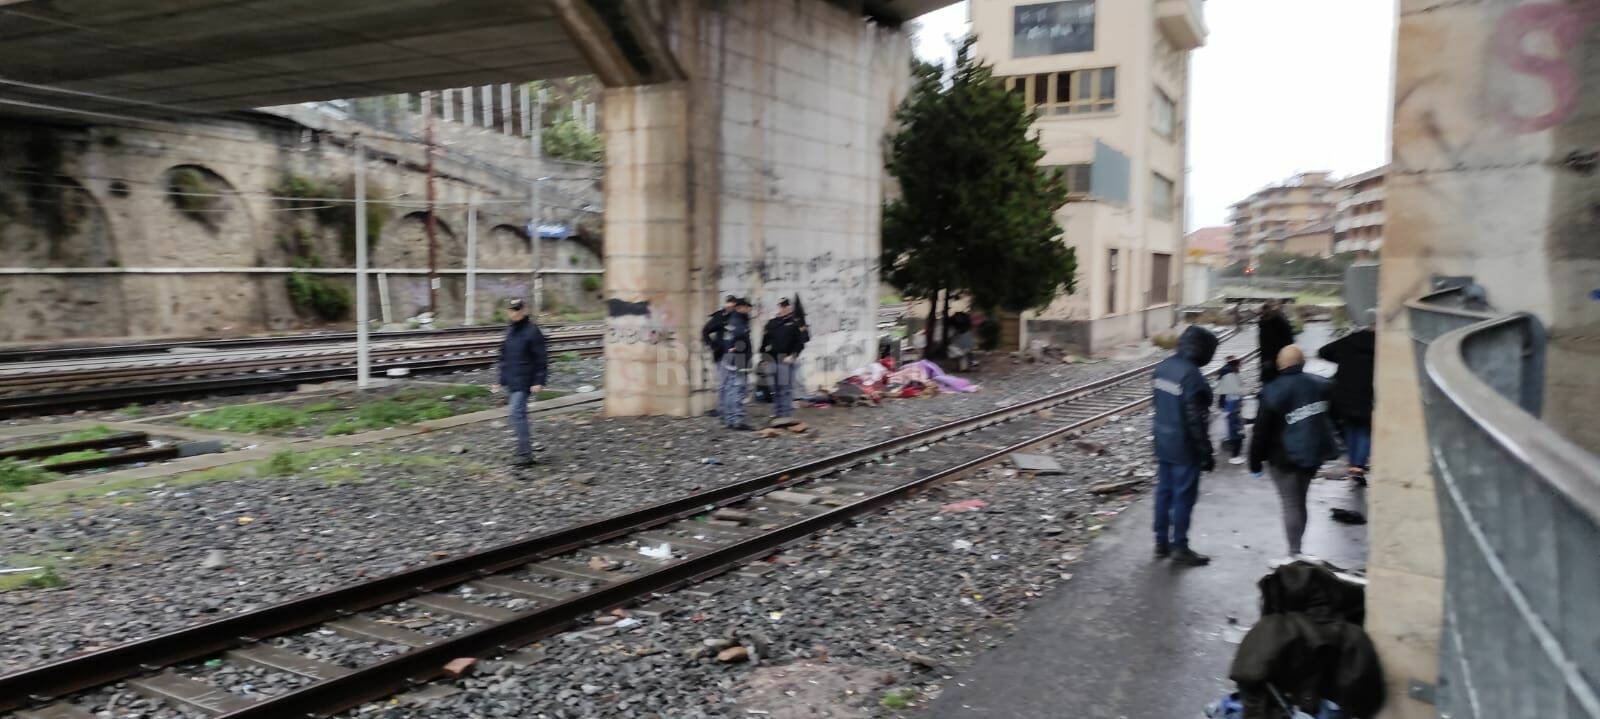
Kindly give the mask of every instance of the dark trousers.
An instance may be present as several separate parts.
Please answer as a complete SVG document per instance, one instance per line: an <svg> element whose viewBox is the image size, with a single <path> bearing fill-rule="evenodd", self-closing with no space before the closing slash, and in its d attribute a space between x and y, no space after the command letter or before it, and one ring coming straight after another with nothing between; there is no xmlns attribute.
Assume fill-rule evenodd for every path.
<svg viewBox="0 0 1600 719"><path fill-rule="evenodd" d="M1369 466L1369 462L1371 446L1371 426L1346 425L1343 432L1350 466L1365 469Z"/></svg>
<svg viewBox="0 0 1600 719"><path fill-rule="evenodd" d="M1308 516L1306 503L1309 487L1317 470L1294 467L1282 467L1268 464L1269 472L1279 494L1289 555L1297 555L1301 553L1303 536L1306 528Z"/></svg>
<svg viewBox="0 0 1600 719"><path fill-rule="evenodd" d="M527 405L531 392L527 389L508 391L509 420L515 435L514 455L520 458L527 458L532 456L531 436L527 414Z"/></svg>
<svg viewBox="0 0 1600 719"><path fill-rule="evenodd" d="M1243 433L1242 398L1230 396L1224 400L1224 410L1226 414L1227 432L1226 446L1232 457L1238 457L1242 447L1244 437Z"/></svg>
<svg viewBox="0 0 1600 719"><path fill-rule="evenodd" d="M794 369L795 365L791 362L786 362L781 358L776 358L773 364L774 370L770 385L772 393L773 407L773 413L775 417L788 417L794 414Z"/></svg>
<svg viewBox="0 0 1600 719"><path fill-rule="evenodd" d="M1276 360L1277 350L1272 351L1270 358L1267 352L1263 350L1260 361L1260 372L1259 381L1262 388L1266 387L1278 374L1278 369L1276 365Z"/></svg>
<svg viewBox="0 0 1600 719"><path fill-rule="evenodd" d="M1200 468L1196 465L1183 465L1161 461L1158 466L1154 513L1154 528L1157 545L1184 548L1188 547L1188 532L1193 508L1197 500L1200 482Z"/></svg>

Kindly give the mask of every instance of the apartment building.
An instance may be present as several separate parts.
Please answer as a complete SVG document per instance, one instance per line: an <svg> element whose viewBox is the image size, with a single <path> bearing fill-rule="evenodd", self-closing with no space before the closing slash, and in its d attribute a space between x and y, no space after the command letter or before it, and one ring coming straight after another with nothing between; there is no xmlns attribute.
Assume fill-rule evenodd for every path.
<svg viewBox="0 0 1600 719"><path fill-rule="evenodd" d="M1321 227L1315 232L1302 232L1331 221L1343 193L1327 171L1299 173L1283 182L1267 186L1231 206L1229 221L1233 228L1229 257L1231 262L1250 261L1270 250L1293 251L1287 249L1291 235L1297 238L1296 247L1321 246ZM1305 254L1327 254L1326 248Z"/></svg>
<svg viewBox="0 0 1600 719"><path fill-rule="evenodd" d="M1189 52L1205 42L1201 0L972 0L970 10L977 51L1009 89L1022 95L1036 113L1035 126L1046 154L1041 163L1063 171L1072 199L1056 215L1079 262L1077 291L1023 317L1025 336L1096 351L1173 327L1182 283L1185 158Z"/></svg>
<svg viewBox="0 0 1600 719"><path fill-rule="evenodd" d="M1338 190L1343 194L1337 205L1334 223L1334 252L1356 252L1365 257L1378 252L1383 244L1383 233L1385 221L1385 191L1384 180L1388 167L1386 165L1347 178L1338 185Z"/></svg>

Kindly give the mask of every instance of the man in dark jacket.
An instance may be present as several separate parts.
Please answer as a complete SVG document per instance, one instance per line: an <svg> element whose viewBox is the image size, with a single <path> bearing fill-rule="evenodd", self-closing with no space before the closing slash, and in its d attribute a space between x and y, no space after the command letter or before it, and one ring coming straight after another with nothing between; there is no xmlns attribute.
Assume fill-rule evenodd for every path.
<svg viewBox="0 0 1600 719"><path fill-rule="evenodd" d="M789 300L785 297L778 302L777 315L765 325L761 346L761 355L771 358L771 365L774 369L771 379L774 413L776 418L790 417L794 412L793 389L795 365L801 352L810 338L807 328L794 313Z"/></svg>
<svg viewBox="0 0 1600 719"><path fill-rule="evenodd" d="M528 315L522 299L511 299L506 306L510 324L502 344L499 361L499 386L507 393L509 400L509 418L516 436L513 466L527 466L535 464L527 416L527 405L530 395L541 391L547 379L547 356L545 339L537 325Z"/></svg>
<svg viewBox="0 0 1600 719"><path fill-rule="evenodd" d="M724 350L721 339L722 333L730 316L734 313L738 297L731 294L726 296L724 306L710 315L702 328L701 337L703 344L711 351L713 361L712 365L716 382L720 390L723 379L721 361ZM709 414L713 416L720 416L720 401L719 407L711 410Z"/></svg>
<svg viewBox="0 0 1600 719"><path fill-rule="evenodd" d="M1188 531L1192 511L1198 496L1200 473L1214 469L1213 451L1208 432L1212 392L1200 369L1212 360L1218 344L1217 337L1203 327L1191 326L1180 336L1176 352L1156 366L1153 377L1154 431L1155 454L1158 460L1158 485L1156 490L1154 530L1156 537L1155 556L1160 557L1172 556L1173 561L1192 566L1209 564L1209 557L1194 552L1188 545Z"/></svg>
<svg viewBox="0 0 1600 719"><path fill-rule="evenodd" d="M724 351L720 344L720 336L731 315L734 314L738 298L731 294L726 297L723 307L709 316L707 321L703 326L701 336L703 342L712 352L714 363L720 360Z"/></svg>
<svg viewBox="0 0 1600 719"><path fill-rule="evenodd" d="M1262 390L1250 451L1249 469L1259 477L1264 463L1268 465L1280 497L1290 557L1301 557L1302 540L1307 520L1306 499L1310 483L1322 463L1338 455L1329 413L1328 386L1325 379L1303 372L1304 355L1298 347L1291 345L1282 350L1277 359L1279 376Z"/></svg>
<svg viewBox="0 0 1600 719"><path fill-rule="evenodd" d="M747 389L746 372L750 366L752 347L749 326L750 302L739 297L735 302L734 311L728 315L715 344L721 351L718 364L720 374L719 393L719 413L725 426L731 429L750 431L755 429L745 422L744 401Z"/></svg>
<svg viewBox="0 0 1600 719"><path fill-rule="evenodd" d="M1371 418L1374 406L1373 376L1375 359L1375 333L1371 328L1358 330L1340 339L1323 346L1319 351L1319 357L1338 366L1333 378L1331 400L1333 417L1342 432L1349 461L1348 478L1364 483L1368 469L1371 444Z"/></svg>
<svg viewBox="0 0 1600 719"><path fill-rule="evenodd" d="M1276 360L1280 351L1294 342L1294 329L1277 302L1269 301L1264 305L1261 317L1258 323L1258 334L1260 369L1259 380L1263 388L1277 376L1278 370Z"/></svg>

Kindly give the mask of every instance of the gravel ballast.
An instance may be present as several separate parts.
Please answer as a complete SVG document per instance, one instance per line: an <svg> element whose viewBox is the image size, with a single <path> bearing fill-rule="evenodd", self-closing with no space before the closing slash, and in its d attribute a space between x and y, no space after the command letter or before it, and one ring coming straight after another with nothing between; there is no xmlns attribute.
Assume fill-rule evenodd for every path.
<svg viewBox="0 0 1600 719"><path fill-rule="evenodd" d="M983 392L890 402L878 408L800 410L810 432L771 439L720 430L714 419L601 418L589 413L544 417L534 423L546 465L523 473L502 467L510 437L503 422L482 423L328 455L290 476L260 476L135 489L104 498L8 508L0 495L0 542L12 553L58 564L66 589L0 592L0 632L13 640L0 650L0 673L247 609L749 476L1082 383L1148 363L1142 358L1082 365L996 363L974 376ZM858 688L896 675L894 689L916 691L888 704L915 703L935 690L941 672L905 658L911 653L942 668L1004 634L1014 611L1044 587L1062 581L1071 557L1124 500L1089 495L1087 484L1146 468L1148 420L1140 417L1097 430L1108 452L1095 458L1068 449L1055 452L1068 474L1030 479L999 468L931 492L831 535L811 558L757 580L728 575L713 582L728 588L709 599L681 593L662 599L676 611L596 639L547 641L549 659L527 668L485 662L485 672L460 682L471 690L423 707L384 709L416 716L698 716L732 716L740 697L787 685L774 666L802 658L842 672L823 685L851 688L865 716L892 711ZM291 640L347 664L385 654L317 634ZM731 637L754 650L757 661L731 665L685 653ZM989 508L960 515L938 512L943 503L982 497ZM770 408L755 404L751 419L764 419Z"/></svg>

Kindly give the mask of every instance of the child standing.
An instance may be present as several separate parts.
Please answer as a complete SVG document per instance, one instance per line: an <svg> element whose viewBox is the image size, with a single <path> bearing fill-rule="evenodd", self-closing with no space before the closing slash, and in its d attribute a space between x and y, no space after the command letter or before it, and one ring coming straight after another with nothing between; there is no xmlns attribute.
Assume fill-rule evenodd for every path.
<svg viewBox="0 0 1600 719"><path fill-rule="evenodd" d="M1242 404L1245 392L1240 370L1240 359L1236 356L1228 356L1219 374L1215 390L1218 397L1218 407L1225 412L1227 427L1227 438L1224 443L1224 447L1230 454L1229 464L1242 464L1245 460L1240 456L1243 440Z"/></svg>

